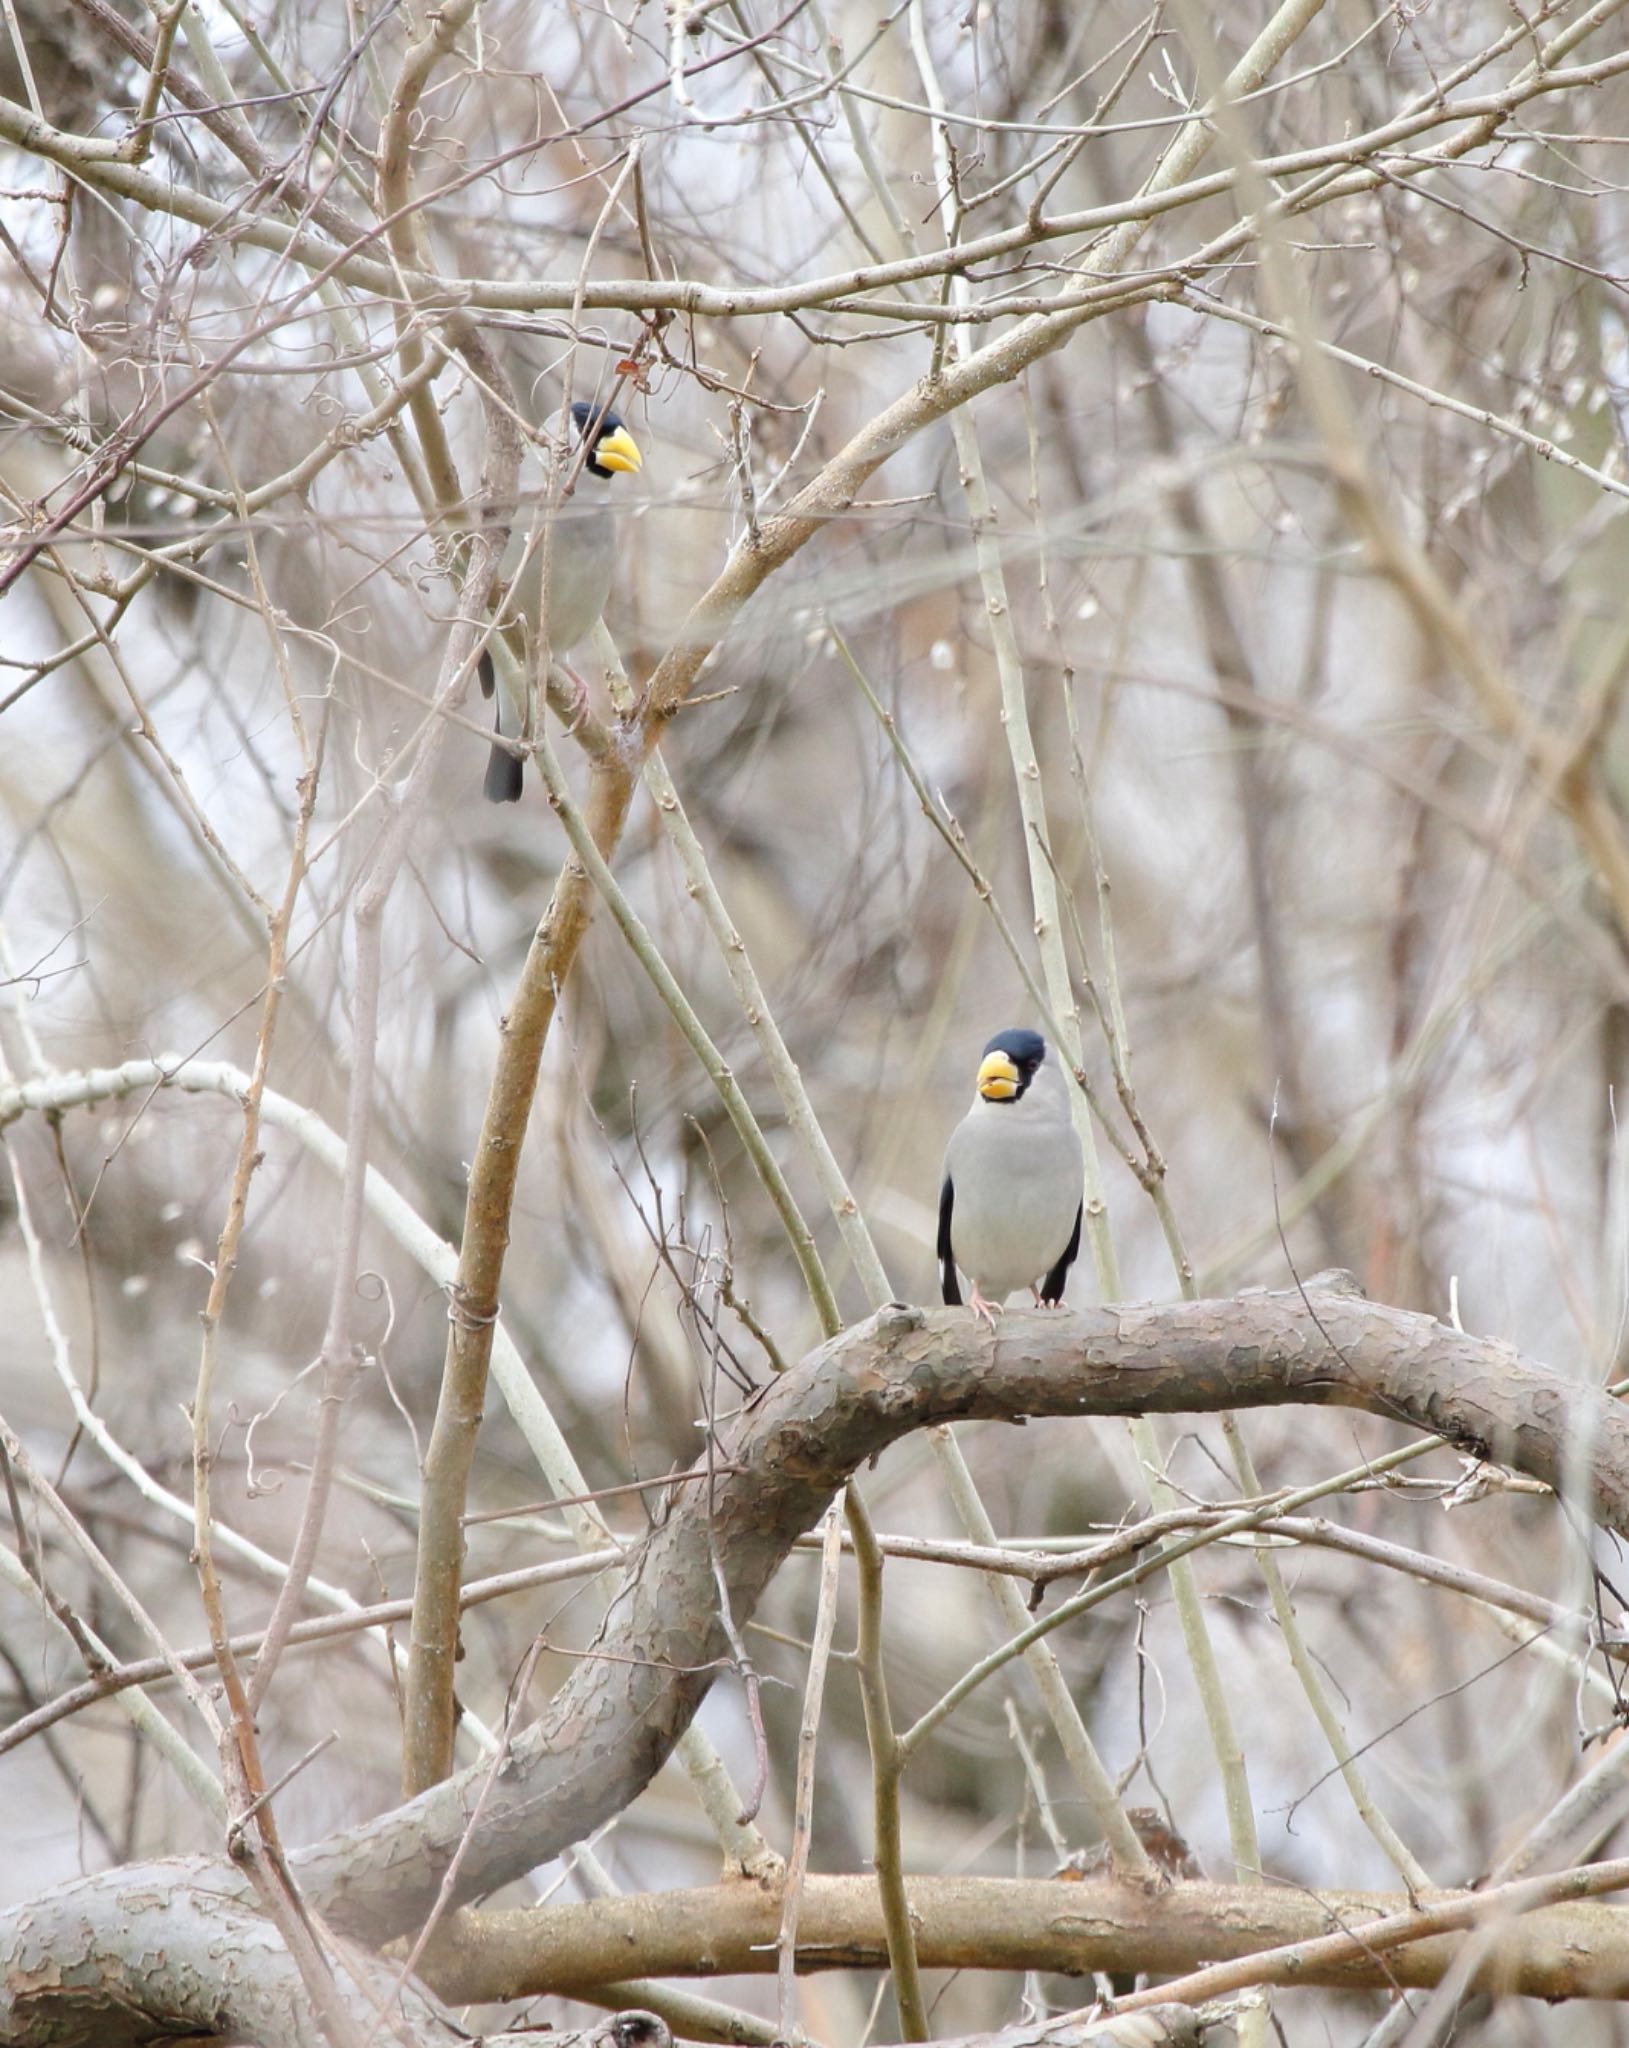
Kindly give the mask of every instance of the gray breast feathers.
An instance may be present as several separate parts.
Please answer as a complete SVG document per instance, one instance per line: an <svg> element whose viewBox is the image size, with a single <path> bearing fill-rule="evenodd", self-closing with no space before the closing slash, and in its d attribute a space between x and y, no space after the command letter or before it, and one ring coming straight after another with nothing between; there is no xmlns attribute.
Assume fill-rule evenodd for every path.
<svg viewBox="0 0 1629 2048"><path fill-rule="evenodd" d="M944 1169L952 1184L951 1247L956 1264L985 1296L997 1302L1049 1272L1069 1245L1082 1199L1084 1161L1061 1089L1041 1091L1042 1075L1022 1099L1009 1103L978 1101L951 1136Z"/></svg>
<svg viewBox="0 0 1629 2048"><path fill-rule="evenodd" d="M512 531L501 571L506 579L520 578L503 619L524 618L534 637L539 630L539 597L547 551L547 624L551 656L561 658L588 636L607 602L616 567L616 531L614 514L604 495L610 481L583 474L571 494L555 510L548 535L539 534L529 560L525 559L530 529L521 522Z"/></svg>

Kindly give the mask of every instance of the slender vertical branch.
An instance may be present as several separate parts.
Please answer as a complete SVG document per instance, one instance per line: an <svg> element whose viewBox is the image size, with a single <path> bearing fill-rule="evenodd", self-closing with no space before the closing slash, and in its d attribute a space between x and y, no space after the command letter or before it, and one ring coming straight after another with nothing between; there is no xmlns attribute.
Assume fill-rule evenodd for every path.
<svg viewBox="0 0 1629 2048"><path fill-rule="evenodd" d="M454 1694L459 1587L464 1553L463 1512L485 1396L498 1297L525 1131L535 1093L542 1052L563 982L590 916L594 890L579 859L564 862L500 1030L490 1089L469 1178L457 1276L451 1290L448 1344L436 1414L425 1456L403 1743L403 1785L409 1796L440 1780L450 1768L456 1713ZM607 855L618 843L634 780L619 760L606 760L591 767L584 815L594 846Z"/></svg>
<svg viewBox="0 0 1629 2048"><path fill-rule="evenodd" d="M847 1497L847 1521L856 1559L860 1591L857 1662L872 1765L873 1787L873 1857L887 1940L891 1976L904 2039L925 2042L929 2031L904 1876L899 1793L905 1760L895 1732L883 1658L883 1556L870 1522L854 1492Z"/></svg>
<svg viewBox="0 0 1629 2048"><path fill-rule="evenodd" d="M836 1623L843 1522L834 1508L828 1515L822 1546L816 1613L797 1746L792 1847L787 1862L779 1927L778 2006L779 2031L786 2040L795 2039L797 1926L800 1902L812 1841L816 1758L826 1676Z"/></svg>

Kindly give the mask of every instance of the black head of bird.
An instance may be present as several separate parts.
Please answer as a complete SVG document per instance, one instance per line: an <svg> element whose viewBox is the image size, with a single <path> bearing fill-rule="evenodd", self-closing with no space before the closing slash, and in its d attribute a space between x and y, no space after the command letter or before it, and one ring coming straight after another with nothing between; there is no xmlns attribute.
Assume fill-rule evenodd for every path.
<svg viewBox="0 0 1629 2048"><path fill-rule="evenodd" d="M620 416L587 401L577 400L571 407L574 424L586 447L585 467L590 474L603 479L617 473L637 473L642 467L642 454Z"/></svg>
<svg viewBox="0 0 1629 2048"><path fill-rule="evenodd" d="M989 1039L979 1062L973 1105L953 1133L945 1155L937 1243L943 1300L949 1305L962 1305L958 1269L973 1282L968 1306L991 1323L1012 1290L1028 1284L1044 1307L1060 1304L1070 1266L1078 1253L1083 1213L1083 1157L1062 1079L1039 1032L1012 1027Z"/></svg>
<svg viewBox="0 0 1629 2048"><path fill-rule="evenodd" d="M501 626L520 626L533 642L546 631L550 657L564 665L563 657L592 631L609 597L617 561L616 526L607 491L613 477L640 471L644 457L622 418L606 406L577 400L570 409L584 456L571 496L552 512L547 535L530 536L521 522L513 527L501 571L507 587L498 609ZM523 793L522 759L503 745L493 745L483 788L491 802L514 802ZM481 655L479 673L483 695L494 694L496 676L490 650ZM569 669L580 716L587 699L586 687ZM516 704L517 729L524 727L523 706ZM494 728L502 733L501 705Z"/></svg>
<svg viewBox="0 0 1629 2048"><path fill-rule="evenodd" d="M1046 1058L1046 1041L1038 1032L1025 1028L1010 1028L995 1035L985 1047L978 1072L978 1094L985 1102L1021 1101Z"/></svg>

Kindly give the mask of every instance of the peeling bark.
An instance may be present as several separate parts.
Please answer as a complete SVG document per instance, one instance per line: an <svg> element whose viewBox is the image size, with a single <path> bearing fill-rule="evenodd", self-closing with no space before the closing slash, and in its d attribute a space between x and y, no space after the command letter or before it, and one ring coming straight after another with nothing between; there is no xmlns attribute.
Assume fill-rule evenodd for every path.
<svg viewBox="0 0 1629 2048"><path fill-rule="evenodd" d="M0 1929L0 2042L66 2048L105 2048L174 2033L232 2036L287 2048L327 2048L297 1970L271 1922L256 1908L248 1883L233 1866L194 1858L141 1863L76 1881L6 1915ZM386 1992L394 1978L370 1956L335 1956L337 1992L361 2030L373 2024L377 2007L358 1986ZM414 2044L450 2048L466 2038L417 1987L409 1985L397 2018ZM392 2048L400 2036L386 2028L377 2039ZM354 1964L353 1983L345 1983L346 1962Z"/></svg>

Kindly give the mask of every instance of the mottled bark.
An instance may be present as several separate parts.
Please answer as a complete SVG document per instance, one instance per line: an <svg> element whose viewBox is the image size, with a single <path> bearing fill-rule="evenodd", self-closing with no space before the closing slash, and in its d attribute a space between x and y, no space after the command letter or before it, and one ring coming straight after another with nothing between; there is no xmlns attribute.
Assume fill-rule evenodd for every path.
<svg viewBox="0 0 1629 2048"><path fill-rule="evenodd" d="M175 2033L219 2034L286 2048L326 2048L327 2040L276 1928L255 1906L246 1880L233 1868L195 1858L141 1863L80 1880L6 1915L0 1937L0 2042L50 2044L50 2048L106 2048ZM409 2040L426 2048L452 2048L467 2037L415 1986L408 1986L396 2019ZM378 2008L359 1986L369 1982L377 1998L397 1974L368 1956L355 1956L356 1979L345 1982L343 1950L336 1958L339 1994L356 2026L366 2032ZM394 2048L401 2035L387 2029L377 2037Z"/></svg>

